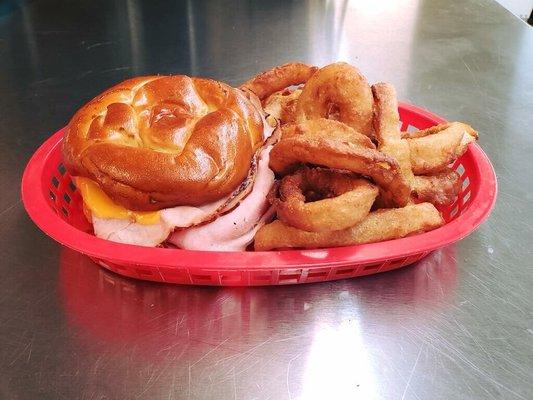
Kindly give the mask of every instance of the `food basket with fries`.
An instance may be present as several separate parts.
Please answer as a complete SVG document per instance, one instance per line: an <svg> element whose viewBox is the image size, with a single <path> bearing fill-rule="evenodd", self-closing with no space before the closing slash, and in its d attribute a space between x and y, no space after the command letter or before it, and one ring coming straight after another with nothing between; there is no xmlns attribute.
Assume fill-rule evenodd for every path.
<svg viewBox="0 0 533 400"><path fill-rule="evenodd" d="M360 245L332 248L265 251L221 252L194 251L159 247L151 248L112 242L93 236L91 226L83 213L82 200L76 187L62 162L61 147L64 131L60 130L50 137L32 156L24 173L22 184L22 198L29 215L40 228L51 237L66 246L85 254L103 267L122 275L139 279L171 283L203 285L270 285L307 283L349 278L392 270L414 263L433 251L462 239L479 226L488 216L495 202L497 187L494 171L486 155L477 144L471 143L466 151L453 165L453 169L460 174L461 189L454 203L438 208L446 222L443 226L431 231L399 239ZM399 110L403 131L426 128L445 122L441 117L412 105L400 103Z"/></svg>

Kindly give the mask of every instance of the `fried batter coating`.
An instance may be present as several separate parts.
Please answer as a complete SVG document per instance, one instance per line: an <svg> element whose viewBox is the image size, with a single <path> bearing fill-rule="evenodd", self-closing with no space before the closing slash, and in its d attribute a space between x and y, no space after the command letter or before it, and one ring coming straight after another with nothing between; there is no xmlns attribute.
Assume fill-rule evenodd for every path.
<svg viewBox="0 0 533 400"><path fill-rule="evenodd" d="M372 212L360 223L344 230L324 232L309 232L289 226L278 220L264 226L256 233L254 246L256 251L263 251L275 249L294 248L320 248L346 246L396 239L417 233L433 230L443 225L444 221L437 209L431 203L421 203L395 209L383 209Z"/></svg>
<svg viewBox="0 0 533 400"><path fill-rule="evenodd" d="M296 119L298 123L309 119L326 118L341 121L359 132L371 137L373 133L372 121L373 115L373 98L371 89L366 79L358 69L346 63L339 62L325 66L316 72L306 83L296 105Z"/></svg>
<svg viewBox="0 0 533 400"><path fill-rule="evenodd" d="M358 223L367 216L378 193L378 188L366 180L348 173L317 168L302 168L294 173L286 176L282 179L279 188L279 197L275 198L273 202L279 219L291 226L308 231L318 232L345 229ZM310 197L311 201L305 202Z"/></svg>

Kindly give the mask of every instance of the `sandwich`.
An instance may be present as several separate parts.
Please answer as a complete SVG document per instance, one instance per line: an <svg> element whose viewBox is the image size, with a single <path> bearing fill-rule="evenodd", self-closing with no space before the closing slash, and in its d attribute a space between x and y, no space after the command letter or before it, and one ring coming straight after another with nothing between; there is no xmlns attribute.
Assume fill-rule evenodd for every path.
<svg viewBox="0 0 533 400"><path fill-rule="evenodd" d="M176 75L138 77L123 82L107 90L79 109L67 126L62 149L64 162L83 200L84 213L92 224L95 235L106 240L142 246L167 246L193 250L244 251L252 241L256 232L271 216L267 195L274 184L274 174L269 168L269 153L274 143L273 128L266 120L259 101L253 94L214 80Z"/></svg>

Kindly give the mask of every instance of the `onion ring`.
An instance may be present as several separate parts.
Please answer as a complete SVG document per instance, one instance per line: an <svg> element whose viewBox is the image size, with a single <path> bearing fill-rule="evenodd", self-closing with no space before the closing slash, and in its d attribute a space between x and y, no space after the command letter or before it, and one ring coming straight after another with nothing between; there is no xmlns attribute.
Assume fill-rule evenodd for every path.
<svg viewBox="0 0 533 400"><path fill-rule="evenodd" d="M281 181L279 188L279 198L274 199L274 205L279 219L289 225L303 230L315 232L330 231L344 229L357 224L367 216L378 193L378 188L367 181L349 174L331 170L303 168L290 175L285 176ZM318 194L321 200L306 202L307 193Z"/></svg>
<svg viewBox="0 0 533 400"><path fill-rule="evenodd" d="M398 103L395 89L393 85L386 83L378 83L372 86L372 90L375 102L374 113L374 123L375 135L378 142L378 149L384 153L393 157L398 161L402 175L407 184L411 185L414 177L411 165L409 145L406 140L402 140L402 136L400 130L400 120L398 110Z"/></svg>
<svg viewBox="0 0 533 400"><path fill-rule="evenodd" d="M352 143L356 143L362 146L372 149L376 149L376 147L370 138L356 131L347 125L338 121L326 119L327 118L320 118L318 119L308 120L302 123L296 124L290 124L282 126L282 137L287 138L301 135L305 135L309 137L320 137L335 138Z"/></svg>
<svg viewBox="0 0 533 400"><path fill-rule="evenodd" d="M343 230L327 232L309 232L288 226L281 221L277 220L260 228L255 237L254 249L258 251L287 248L320 248L346 246L401 238L416 233L430 231L443 225L444 221L437 209L430 203L421 203L395 209L383 209L372 212L362 221L358 224Z"/></svg>
<svg viewBox="0 0 533 400"><path fill-rule="evenodd" d="M424 176L415 176L413 182L413 195L420 201L429 202L435 205L449 205L454 202L461 190L462 184L459 174L450 168L446 168L446 169L434 175Z"/></svg>
<svg viewBox="0 0 533 400"><path fill-rule="evenodd" d="M261 101L274 93L294 85L299 85L305 83L319 68L302 63L296 62L292 62L271 69L263 72L241 85L239 89L252 91Z"/></svg>
<svg viewBox="0 0 533 400"><path fill-rule="evenodd" d="M415 175L430 174L441 171L452 163L466 151L468 144L478 139L478 133L468 125L460 122L454 122L439 125L425 130L406 134L404 136L409 144L412 170Z"/></svg>
<svg viewBox="0 0 533 400"><path fill-rule="evenodd" d="M358 131L368 136L373 136L372 117L373 111L373 98L371 89L367 81L361 74L358 69L346 63L334 63L322 68L307 81L298 100L296 107L296 121L301 122L309 119L324 118L333 119L343 122Z"/></svg>
<svg viewBox="0 0 533 400"><path fill-rule="evenodd" d="M294 117L297 99L301 93L302 89L297 89L293 91L287 89L270 95L264 102L264 111L271 116L279 120L281 124L285 124L294 122Z"/></svg>
<svg viewBox="0 0 533 400"><path fill-rule="evenodd" d="M383 203L387 206L403 207L409 201L410 188L401 176L398 164L393 158L372 148L366 147L360 144L318 133L311 135L302 134L286 137L282 134L282 138L273 148L271 152L270 165L271 169L278 174L287 174L297 166L304 163L354 172L369 177L380 187Z"/></svg>

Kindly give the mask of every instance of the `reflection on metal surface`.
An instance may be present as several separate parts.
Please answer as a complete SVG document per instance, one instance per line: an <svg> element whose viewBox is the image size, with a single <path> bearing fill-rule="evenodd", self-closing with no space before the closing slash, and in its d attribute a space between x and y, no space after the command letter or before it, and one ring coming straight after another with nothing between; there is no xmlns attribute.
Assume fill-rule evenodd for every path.
<svg viewBox="0 0 533 400"><path fill-rule="evenodd" d="M277 398L322 399L332 395L334 399L362 398L377 398L384 392L382 377L384 368L402 368L403 361L396 361L396 366L384 365L393 354L400 355L396 335L423 326L431 327L434 323L431 316L455 293L456 271L453 246L431 254L414 266L376 276L330 283L277 287L229 288L176 286L129 280L100 268L83 255L64 248L61 253L59 292L68 326L78 351L89 354L97 350L106 354L122 353L124 348L134 362L149 365L151 369L165 375L159 377L160 385L151 391L152 395L166 396L174 376L180 376L182 388L176 393L178 399L188 391L200 398L218 393L211 385L231 391L238 387L245 387L250 397L273 393ZM104 371L119 370L124 361L106 356ZM285 386L265 388L280 373ZM126 370L114 379L126 379ZM126 397L130 389L124 389L119 395ZM130 387L143 383L130 380ZM193 387L183 388L184 380ZM400 347L411 345L400 341Z"/></svg>
<svg viewBox="0 0 533 400"><path fill-rule="evenodd" d="M317 326L307 360L302 385L302 398L310 400L335 399L351 399L356 392L359 399L371 399L378 398L378 385L376 379L379 373L375 370L364 339L364 333L359 325L361 320L346 318L339 325L334 327L326 324Z"/></svg>
<svg viewBox="0 0 533 400"><path fill-rule="evenodd" d="M142 73L144 64L144 43L142 35L143 26L141 10L137 1L135 0L126 0L127 24L128 24L129 42L131 54L131 62L134 67L133 72L136 74Z"/></svg>
<svg viewBox="0 0 533 400"><path fill-rule="evenodd" d="M28 57L33 77L37 79L41 79L41 75L39 69L40 59L39 50L37 44L34 24L32 18L31 10L25 7L22 7L21 10L23 25L25 41L25 46L19 50L26 50Z"/></svg>
<svg viewBox="0 0 533 400"><path fill-rule="evenodd" d="M417 21L419 8L418 1L401 0L373 1L358 0L348 2L345 20L350 22L345 24L338 54L333 60L337 59L354 62L356 59L356 64L368 78L370 82L383 81L391 82L395 85L400 97L404 97L405 89L403 82L407 78L408 70L407 66L416 61L412 59L413 31ZM377 19L389 28L376 36L364 34L372 31ZM382 50L383 46L394 48L394 57L382 58ZM359 46L354 46L354 40L365 40L368 46L364 53L360 52ZM381 57L378 73L370 61Z"/></svg>
<svg viewBox="0 0 533 400"><path fill-rule="evenodd" d="M194 76L197 75L197 50L195 30L194 16L193 3L191 0L187 0L187 20L188 36L188 40L190 55L190 74Z"/></svg>
<svg viewBox="0 0 533 400"><path fill-rule="evenodd" d="M308 13L309 22L307 34L311 44L310 51L313 63L322 66L337 60L348 61L339 54L339 49L343 40L342 38L345 30L346 15L346 11L350 2L346 0L330 1L323 2L316 2L316 6L322 9L320 13ZM318 30L316 29L316 25L324 27Z"/></svg>
<svg viewBox="0 0 533 400"><path fill-rule="evenodd" d="M178 341L203 340L216 343L229 337L246 335L263 330L281 317L279 305L274 299L285 302L284 319L303 312L313 316L315 340L322 344L314 346L309 361L321 369L319 360L323 351L316 348L328 343L333 346L352 343L346 350L352 354L361 352L364 345L360 325L365 325L365 316L358 311L361 306L378 306L377 299L373 296L374 278L345 281L346 289L339 294L345 308L338 310L339 315L347 314L333 326L315 309L322 301L321 289L325 286L311 284L300 287L277 287L272 294L269 288L221 288L176 286L131 280L109 272L93 263L89 258L64 247L61 253L60 280L60 291L68 320L96 338L105 340L111 343L135 345L141 337L146 338L141 349L150 359L161 350ZM384 273L391 276L387 284L397 294L390 298L388 307L409 302L422 310L436 306L454 290L456 277L453 246L430 255L414 267L408 267L403 271ZM331 347L332 352L338 347Z"/></svg>

